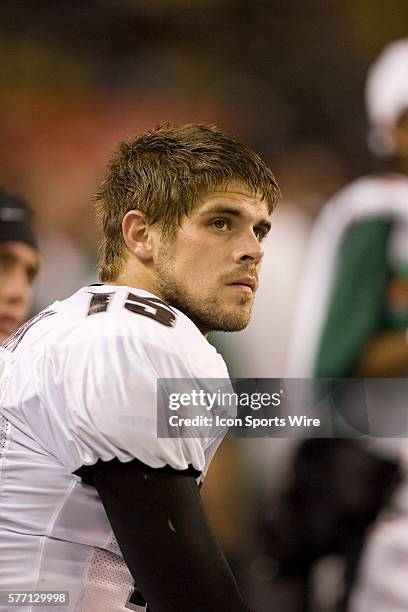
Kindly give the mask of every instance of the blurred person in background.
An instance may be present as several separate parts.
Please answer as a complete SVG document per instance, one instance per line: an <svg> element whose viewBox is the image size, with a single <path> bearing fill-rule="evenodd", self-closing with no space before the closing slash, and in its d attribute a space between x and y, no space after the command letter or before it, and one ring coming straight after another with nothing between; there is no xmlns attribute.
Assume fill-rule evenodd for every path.
<svg viewBox="0 0 408 612"><path fill-rule="evenodd" d="M395 432L394 444L400 452L403 480L385 511L369 534L363 553L355 588L351 598L350 612L405 612L408 608L408 591L406 578L408 570L408 465L407 430ZM381 152L393 156L399 171L408 176L408 37L393 43L386 48L372 69L367 88L368 102L373 129L372 144ZM374 376L406 376L408 372L407 328L408 324L408 213L402 213L398 223L391 224L389 247L390 274L387 289L387 310L390 314L390 330L378 336L378 341L369 343L363 357L363 375L367 377L372 371ZM408 179L400 175L394 175L394 180L401 185L401 210L408 208ZM404 397L404 414L406 414L406 397Z"/></svg>
<svg viewBox="0 0 408 612"><path fill-rule="evenodd" d="M313 230L294 324L288 376L294 378L400 377L408 374L408 347L406 337L408 322L408 162L408 40L400 40L387 47L369 71L366 84L366 101L370 126L369 143L375 155L388 158L388 171L358 179L340 191L328 202L319 216ZM303 576L305 587L303 610L346 610L355 581L368 527L372 525L395 489L400 477L399 463L401 447L396 440L375 439L365 443L350 439L311 439L301 445L294 462L292 483L276 508L269 527L272 546L283 573ZM327 564L326 570L336 568L331 596L323 603L317 595L327 577L323 558L340 560L337 565ZM389 601L355 608L358 612L408 610L408 598L404 607L393 608L391 591ZM388 406L396 405L401 399L393 396Z"/></svg>
<svg viewBox="0 0 408 612"><path fill-rule="evenodd" d="M40 260L36 236L33 227L32 213L23 199L0 191L0 341L2 341L13 332L27 317L32 306L33 294L33 282L39 270Z"/></svg>

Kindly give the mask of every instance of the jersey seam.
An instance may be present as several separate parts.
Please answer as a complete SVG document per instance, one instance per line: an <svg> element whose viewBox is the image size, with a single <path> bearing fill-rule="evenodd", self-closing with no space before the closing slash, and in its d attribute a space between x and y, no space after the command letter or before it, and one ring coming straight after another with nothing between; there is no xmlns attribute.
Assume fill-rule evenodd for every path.
<svg viewBox="0 0 408 612"><path fill-rule="evenodd" d="M0 498L4 493L4 480L6 472L7 460L7 452L9 448L14 427L12 423L3 415L7 421L9 425L8 431L6 435L7 437L7 446L5 447L6 451L2 455L0 461Z"/></svg>
<svg viewBox="0 0 408 612"><path fill-rule="evenodd" d="M90 546L88 555L86 563L84 563L83 571L81 576L82 580L82 587L75 605L74 612L81 612L81 600L83 597L87 583L86 582L86 578L88 574L91 561L94 551L96 547L94 546Z"/></svg>
<svg viewBox="0 0 408 612"><path fill-rule="evenodd" d="M41 538L42 541L40 547L36 571L35 584L35 591L38 587L38 584L41 566L43 559L45 545L52 529L55 525L55 523L66 502L70 496L75 485L76 485L76 481L73 481L68 487L60 502L57 506L48 523L47 528L45 532Z"/></svg>

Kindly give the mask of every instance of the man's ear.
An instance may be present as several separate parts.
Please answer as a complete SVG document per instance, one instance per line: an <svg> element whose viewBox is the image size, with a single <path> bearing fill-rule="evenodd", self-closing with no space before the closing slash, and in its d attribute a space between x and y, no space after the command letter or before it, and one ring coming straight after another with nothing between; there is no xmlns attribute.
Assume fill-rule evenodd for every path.
<svg viewBox="0 0 408 612"><path fill-rule="evenodd" d="M136 210L130 210L124 217L122 221L122 231L125 243L129 251L133 254L140 260L146 262L150 261L153 257L153 251L154 245L152 228L146 216L142 211Z"/></svg>

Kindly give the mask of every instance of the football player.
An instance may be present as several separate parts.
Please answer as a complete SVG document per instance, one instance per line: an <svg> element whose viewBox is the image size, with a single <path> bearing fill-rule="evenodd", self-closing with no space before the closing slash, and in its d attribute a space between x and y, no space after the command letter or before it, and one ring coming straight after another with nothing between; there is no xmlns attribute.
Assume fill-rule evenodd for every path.
<svg viewBox="0 0 408 612"><path fill-rule="evenodd" d="M32 303L32 287L33 281L38 272L40 259L37 242L32 223L32 215L26 204L21 198L0 192L0 341L5 339L9 335L26 319Z"/></svg>
<svg viewBox="0 0 408 612"><path fill-rule="evenodd" d="M408 307L408 38L388 44L369 70L365 88L367 112L370 126L369 143L374 155L385 158L388 171L362 177L346 186L327 203L319 215L312 233L309 255L306 261L294 329L289 371L290 377L345 378L396 378L408 374L408 347L407 343ZM395 383L389 383L381 396L377 387L376 404L371 399L367 407L368 423L372 406L387 407L386 424L394 438L356 436L356 440L309 440L303 446L296 460L299 478L282 506L285 525L292 525L283 549L287 558L293 559L291 572L296 563L313 591L310 569L322 556L339 555L346 563L344 597L338 609L362 612L408 610L408 590L403 587L398 590L394 581L399 574L391 564L385 563L386 552L380 549L376 573L370 566L369 586L365 574L370 553L364 552L361 565L360 558L370 528L387 503L401 476L399 465L402 432L393 420L405 399L396 391ZM348 402L350 431L357 433L364 404ZM288 520L289 498L298 502L291 509L292 520ZM402 558L395 549L395 564L400 564ZM358 594L350 601L350 593L355 588ZM283 531L277 530L281 543ZM345 479L341 474L351 474Z"/></svg>
<svg viewBox="0 0 408 612"><path fill-rule="evenodd" d="M0 491L0 589L69 591L69 610L123 612L127 610L180 611L237 611L250 609L242 599L231 572L207 522L200 499L199 486L220 440L209 437L160 438L157 434L156 383L159 378L208 379L229 377L222 358L205 338L210 330L237 331L248 325L263 253L261 241L267 233L278 190L273 174L255 152L213 127L192 124L179 126L165 125L121 144L110 164L96 198L96 211L103 230L100 263L101 284L82 288L69 298L51 305L21 328L2 345L12 366L2 404L2 453L5 458Z"/></svg>

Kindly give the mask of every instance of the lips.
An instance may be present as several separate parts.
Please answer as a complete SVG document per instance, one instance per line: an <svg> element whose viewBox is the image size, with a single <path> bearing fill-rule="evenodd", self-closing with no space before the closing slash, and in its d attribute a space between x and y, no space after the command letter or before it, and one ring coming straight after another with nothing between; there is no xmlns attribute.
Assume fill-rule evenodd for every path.
<svg viewBox="0 0 408 612"><path fill-rule="evenodd" d="M228 285L246 286L252 290L252 292L255 292L257 285L255 278L251 277L244 277L231 282L229 282Z"/></svg>

